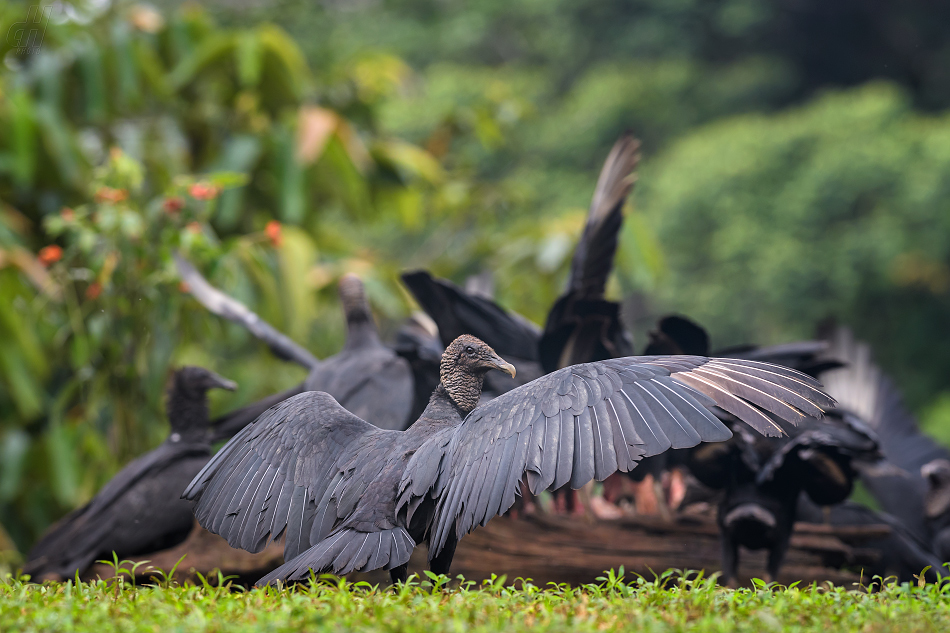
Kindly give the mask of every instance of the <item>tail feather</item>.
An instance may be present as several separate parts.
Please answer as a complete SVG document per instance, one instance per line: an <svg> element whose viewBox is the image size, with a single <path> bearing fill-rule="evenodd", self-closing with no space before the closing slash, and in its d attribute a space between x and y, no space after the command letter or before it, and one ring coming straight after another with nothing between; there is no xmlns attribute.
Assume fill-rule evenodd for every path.
<svg viewBox="0 0 950 633"><path fill-rule="evenodd" d="M280 581L289 581L300 580L308 576L311 570L316 574L332 572L341 576L356 571L370 571L382 568L388 570L408 562L415 543L405 529L398 527L392 529L368 533L346 528L337 531L264 577L257 582L257 586L263 586Z"/></svg>

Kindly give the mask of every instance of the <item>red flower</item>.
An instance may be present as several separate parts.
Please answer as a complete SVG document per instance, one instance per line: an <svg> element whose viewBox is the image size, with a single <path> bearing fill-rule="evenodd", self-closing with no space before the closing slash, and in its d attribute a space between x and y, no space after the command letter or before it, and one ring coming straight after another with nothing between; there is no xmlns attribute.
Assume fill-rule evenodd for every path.
<svg viewBox="0 0 950 633"><path fill-rule="evenodd" d="M165 212L173 215L179 212L184 207L185 203L181 197L170 197L165 199L162 206Z"/></svg>
<svg viewBox="0 0 950 633"><path fill-rule="evenodd" d="M94 300L101 294L102 288L101 284L98 282L93 282L86 287L85 295L87 299Z"/></svg>
<svg viewBox="0 0 950 633"><path fill-rule="evenodd" d="M183 281L180 281L179 286L178 285L180 292L185 293L189 293L190 291L190 286L187 282Z"/></svg>
<svg viewBox="0 0 950 633"><path fill-rule="evenodd" d="M215 185L204 182L199 182L192 185L189 189L190 195L196 199L201 200L210 200L218 196L219 190Z"/></svg>
<svg viewBox="0 0 950 633"><path fill-rule="evenodd" d="M267 223L264 232L274 247L280 247L282 244L282 232L281 225L277 220L272 220Z"/></svg>
<svg viewBox="0 0 950 633"><path fill-rule="evenodd" d="M38 256L39 261L45 266L48 266L55 262L61 260L63 252L61 247L57 245L50 245L40 249Z"/></svg>
<svg viewBox="0 0 950 633"><path fill-rule="evenodd" d="M73 221L75 218L75 213L72 209L68 207L64 207L61 211L60 215L63 220L69 222Z"/></svg>
<svg viewBox="0 0 950 633"><path fill-rule="evenodd" d="M102 187L97 190L95 196L96 202L108 202L114 204L126 200L128 196L127 190L117 189L109 187Z"/></svg>

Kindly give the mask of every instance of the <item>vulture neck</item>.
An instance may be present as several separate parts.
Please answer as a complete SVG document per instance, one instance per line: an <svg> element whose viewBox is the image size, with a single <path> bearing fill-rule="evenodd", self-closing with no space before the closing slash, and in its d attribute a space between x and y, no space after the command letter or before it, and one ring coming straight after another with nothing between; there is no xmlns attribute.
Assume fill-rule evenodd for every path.
<svg viewBox="0 0 950 633"><path fill-rule="evenodd" d="M447 368L443 367L440 372L440 384L433 395L433 399L442 390L460 411L463 417L475 409L478 404L483 387L484 373L475 373L455 368Z"/></svg>
<svg viewBox="0 0 950 633"><path fill-rule="evenodd" d="M355 308L348 308L346 312L347 334L344 350L351 350L380 345L378 332L368 307L359 306Z"/></svg>
<svg viewBox="0 0 950 633"><path fill-rule="evenodd" d="M171 440L176 441L175 436L179 437L178 441L194 441L206 438L209 419L207 395L203 392L198 396L185 394L182 389L175 387L169 395L166 408L172 431Z"/></svg>

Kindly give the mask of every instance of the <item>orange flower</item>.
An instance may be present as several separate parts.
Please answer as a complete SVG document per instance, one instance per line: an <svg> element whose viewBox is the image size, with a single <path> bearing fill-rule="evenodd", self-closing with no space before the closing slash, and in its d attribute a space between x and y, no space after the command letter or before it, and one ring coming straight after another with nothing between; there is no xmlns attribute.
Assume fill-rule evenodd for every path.
<svg viewBox="0 0 950 633"><path fill-rule="evenodd" d="M189 231L195 234L200 234L202 231L202 225L198 222L194 221L187 224L186 227Z"/></svg>
<svg viewBox="0 0 950 633"><path fill-rule="evenodd" d="M190 286L187 282L183 281L180 281L179 286L178 285L180 292L185 293L189 293L190 291Z"/></svg>
<svg viewBox="0 0 950 633"><path fill-rule="evenodd" d="M114 204L126 200L128 196L127 190L117 189L109 187L102 187L95 193L95 198L97 202L108 202Z"/></svg>
<svg viewBox="0 0 950 633"><path fill-rule="evenodd" d="M94 300L101 294L102 288L101 284L98 282L93 282L86 287L85 295L87 299Z"/></svg>
<svg viewBox="0 0 950 633"><path fill-rule="evenodd" d="M272 220L267 223L264 232L274 247L280 247L282 244L282 234L281 225L277 220Z"/></svg>
<svg viewBox="0 0 950 633"><path fill-rule="evenodd" d="M190 195L196 199L201 200L210 200L214 198L218 195L219 191L215 185L205 182L199 182L192 185L189 189Z"/></svg>
<svg viewBox="0 0 950 633"><path fill-rule="evenodd" d="M165 199L163 203L163 208L165 212L173 215L179 212L184 207L185 203L181 197L170 197Z"/></svg>
<svg viewBox="0 0 950 633"><path fill-rule="evenodd" d="M64 207L61 211L60 215L63 220L69 222L73 221L75 218L75 213L72 209L68 207Z"/></svg>
<svg viewBox="0 0 950 633"><path fill-rule="evenodd" d="M45 266L49 266L62 258L63 251L61 247L57 245L48 245L40 250L38 256L39 261Z"/></svg>

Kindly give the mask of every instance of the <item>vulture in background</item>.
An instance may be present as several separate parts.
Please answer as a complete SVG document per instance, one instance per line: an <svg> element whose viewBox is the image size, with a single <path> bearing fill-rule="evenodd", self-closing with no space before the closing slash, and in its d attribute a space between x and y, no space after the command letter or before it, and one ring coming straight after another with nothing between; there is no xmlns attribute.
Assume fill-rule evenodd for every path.
<svg viewBox="0 0 950 633"><path fill-rule="evenodd" d="M521 315L504 310L481 292L468 292L448 281L434 278L426 271L407 272L401 278L422 308L437 324L440 338L445 346L459 336L469 333L483 340L512 362L517 369L518 379L490 378L485 390L497 395L545 374L570 365L632 355L633 351L631 340L620 319L620 305L604 298L605 287L612 268L623 217L622 209L635 181L634 171L639 161L640 142L629 133L623 135L612 148L603 166L594 192L585 227L574 253L566 289L551 308L543 331Z"/></svg>
<svg viewBox="0 0 950 633"><path fill-rule="evenodd" d="M931 509L927 503L928 475L921 470L938 460L950 460L950 451L920 431L917 421L907 408L898 389L872 360L870 346L856 341L851 332L845 328L839 328L830 335L831 347L828 354L843 361L846 366L822 375L828 390L839 402L839 407L853 412L866 421L877 435L888 467L869 469L861 475L865 485L886 513L900 520L913 535L924 542L932 543L936 535L934 521L928 517Z"/></svg>
<svg viewBox="0 0 950 633"><path fill-rule="evenodd" d="M686 463L693 475L707 487L724 492L717 511L717 519L722 547L722 582L735 584L740 545L752 550L764 549L768 550L767 567L768 581L775 581L787 551L794 525L799 498L804 493L815 505L826 506L842 503L850 495L857 475L856 463L880 460L880 454L873 433L855 416L834 409L821 424L807 421L786 438L770 439L754 435L744 426L731 421L726 423L735 433L728 442L701 445L688 452Z"/></svg>
<svg viewBox="0 0 950 633"><path fill-rule="evenodd" d="M35 581L72 578L100 559L111 560L113 551L120 558L166 549L184 541L193 526L192 504L179 498L180 492L206 464L211 455L207 393L211 388L236 389L235 383L200 367L185 367L175 372L167 392L166 410L171 429L169 436L160 446L129 463L86 505L70 513L49 529L29 553L23 570Z"/></svg>
<svg viewBox="0 0 950 633"><path fill-rule="evenodd" d="M921 470L921 475L926 479L928 486L925 498L925 514L932 537L933 549L935 553L942 562L950 562L950 461L943 459L937 459L926 464Z"/></svg>
<svg viewBox="0 0 950 633"><path fill-rule="evenodd" d="M344 275L339 281L339 291L347 326L346 342L340 352L322 361L265 322L241 303L215 288L181 254L175 253L175 259L180 275L194 297L212 313L242 325L263 342L280 358L298 363L310 372L301 384L230 413L216 421L215 440L229 438L275 404L306 391L324 391L331 395L348 410L381 428L401 430L410 422L413 411L414 375L409 362L381 343L369 306L362 281L353 274Z"/></svg>
<svg viewBox="0 0 950 633"><path fill-rule="evenodd" d="M629 357L571 366L546 375L479 405L485 375L493 369L514 375L516 369L481 340L466 334L447 345L440 362L440 382L421 417L404 432L379 429L350 413L325 392L306 392L273 407L229 441L187 487L182 497L195 502L195 515L201 525L227 539L232 546L258 552L272 539L285 537L285 563L257 584L305 579L311 571L342 574L386 568L395 582L405 580L410 555L416 543L427 542L430 570L448 574L458 539L512 507L524 479L533 494L569 485L576 489L595 479L635 468L639 460L668 450L728 440L732 433L710 410L714 405L730 412L765 435L780 435L783 429L764 410L793 425L822 415L823 409L835 405L814 379L793 370L760 362L692 356Z"/></svg>

